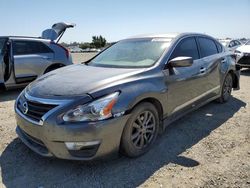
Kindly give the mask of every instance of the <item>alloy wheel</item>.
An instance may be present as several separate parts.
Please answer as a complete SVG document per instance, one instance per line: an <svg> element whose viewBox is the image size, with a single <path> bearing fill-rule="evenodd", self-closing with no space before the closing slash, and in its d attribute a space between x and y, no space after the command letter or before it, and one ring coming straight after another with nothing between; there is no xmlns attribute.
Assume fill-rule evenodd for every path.
<svg viewBox="0 0 250 188"><path fill-rule="evenodd" d="M225 82L224 81L223 95L225 99L228 99L231 94L232 88L232 77L231 76L227 76Z"/></svg>
<svg viewBox="0 0 250 188"><path fill-rule="evenodd" d="M132 131L131 136L131 140L134 146L139 149L142 149L148 146L152 141L155 135L156 131L156 121L153 113L149 111L145 111L141 113L137 116L137 117L133 123Z"/></svg>

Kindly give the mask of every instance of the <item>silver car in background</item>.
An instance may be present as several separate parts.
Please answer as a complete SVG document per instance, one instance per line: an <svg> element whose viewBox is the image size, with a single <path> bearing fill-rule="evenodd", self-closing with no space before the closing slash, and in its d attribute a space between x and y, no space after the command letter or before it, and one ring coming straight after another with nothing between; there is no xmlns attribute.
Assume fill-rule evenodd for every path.
<svg viewBox="0 0 250 188"><path fill-rule="evenodd" d="M250 40L247 42L246 43L235 50L236 57L236 61L238 65L240 65L241 68L250 68Z"/></svg>
<svg viewBox="0 0 250 188"><path fill-rule="evenodd" d="M41 37L30 37L8 36L1 36L0 39L0 88L6 88L6 89L18 87L22 87L26 85L30 82L34 80L38 77L48 72L64 66L72 64L72 59L69 51L58 43L58 42L64 33L66 29L74 27L74 24L56 23L50 29L44 30Z"/></svg>

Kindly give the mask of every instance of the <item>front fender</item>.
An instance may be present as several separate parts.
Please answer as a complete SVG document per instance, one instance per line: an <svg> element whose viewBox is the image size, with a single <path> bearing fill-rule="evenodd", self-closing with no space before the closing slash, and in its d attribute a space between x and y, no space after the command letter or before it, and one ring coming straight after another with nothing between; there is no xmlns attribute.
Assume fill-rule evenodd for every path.
<svg viewBox="0 0 250 188"><path fill-rule="evenodd" d="M159 73L157 73L152 75L136 78L138 79L125 80L121 83L119 85L115 84L113 85L116 85L112 87L108 87L104 89L101 89L97 92L89 94L94 98L95 98L112 93L120 90L120 94L116 103L112 111L114 114L123 113L130 111L133 107L141 101L147 99L152 99L156 100L161 104L163 112L164 115L167 110L166 108L167 98L167 91L168 89L164 81L164 79L163 74Z"/></svg>
<svg viewBox="0 0 250 188"><path fill-rule="evenodd" d="M162 87L158 87L160 86L153 83L139 83L137 84L136 84L131 87L124 88L121 93L118 100L116 105L114 107L113 112L116 113L123 112L127 112L131 110L137 104L146 99L152 99L156 100L161 104L163 111L163 113L166 112L165 105L163 105L167 103L167 88Z"/></svg>

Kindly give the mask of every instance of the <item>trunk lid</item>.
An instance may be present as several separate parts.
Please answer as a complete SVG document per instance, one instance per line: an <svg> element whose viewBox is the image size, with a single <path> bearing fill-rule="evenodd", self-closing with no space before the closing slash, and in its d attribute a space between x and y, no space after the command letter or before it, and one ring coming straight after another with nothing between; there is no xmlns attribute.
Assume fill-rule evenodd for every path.
<svg viewBox="0 0 250 188"><path fill-rule="evenodd" d="M60 39L63 35L66 30L66 29L75 27L75 24L69 24L62 22L57 23L53 24L51 29L47 29L42 32L41 38L46 39L48 39L52 41L58 40L56 42L58 43Z"/></svg>

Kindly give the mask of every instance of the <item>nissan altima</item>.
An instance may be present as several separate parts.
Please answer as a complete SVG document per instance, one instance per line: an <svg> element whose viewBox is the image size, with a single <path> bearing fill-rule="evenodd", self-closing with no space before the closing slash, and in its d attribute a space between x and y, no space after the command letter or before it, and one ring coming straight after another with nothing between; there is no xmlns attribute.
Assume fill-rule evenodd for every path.
<svg viewBox="0 0 250 188"><path fill-rule="evenodd" d="M191 111L195 110L211 101L216 100L221 103L227 102L230 98L232 89L239 90L239 67L236 66L233 54L225 50L223 46L215 39L207 35L194 33L147 35L134 37L119 41L103 51L88 61L81 64L72 65L48 73L39 78L26 87L16 100L15 108L17 125L16 131L22 142L35 152L43 156L77 160L89 160L108 157L119 153L129 157L138 157L150 150L154 145L158 135L164 131L167 125Z"/></svg>

